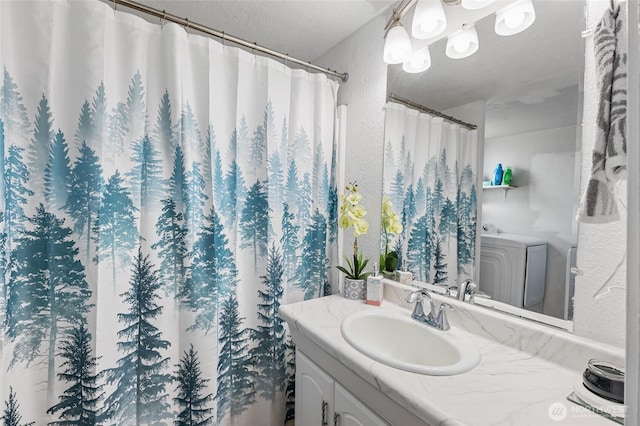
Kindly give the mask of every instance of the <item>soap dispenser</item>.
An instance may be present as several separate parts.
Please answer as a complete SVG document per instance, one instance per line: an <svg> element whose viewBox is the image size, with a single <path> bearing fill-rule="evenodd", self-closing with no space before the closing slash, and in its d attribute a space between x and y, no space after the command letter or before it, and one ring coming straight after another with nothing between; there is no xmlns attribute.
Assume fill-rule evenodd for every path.
<svg viewBox="0 0 640 426"><path fill-rule="evenodd" d="M406 256L403 260L402 264L402 268L401 270L396 272L397 276L397 281L403 284L407 285L411 285L412 281L412 274L408 269Z"/></svg>
<svg viewBox="0 0 640 426"><path fill-rule="evenodd" d="M366 295L366 304L377 306L381 305L383 298L383 290L384 286L382 278L383 278L379 273L378 264L374 262L373 270L373 274L367 278Z"/></svg>

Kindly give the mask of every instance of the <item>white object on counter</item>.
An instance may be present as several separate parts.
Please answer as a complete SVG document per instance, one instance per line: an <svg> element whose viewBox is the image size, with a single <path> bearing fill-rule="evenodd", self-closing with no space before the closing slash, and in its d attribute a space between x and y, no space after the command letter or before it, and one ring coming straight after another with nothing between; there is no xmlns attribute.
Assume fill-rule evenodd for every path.
<svg viewBox="0 0 640 426"><path fill-rule="evenodd" d="M411 285L413 278L412 274L409 270L408 272L407 261L405 257L403 260L402 270L396 272L397 281L405 285Z"/></svg>
<svg viewBox="0 0 640 426"><path fill-rule="evenodd" d="M379 275L377 263L374 263L374 273L367 278L366 293L366 303L370 305L379 306L381 305L383 298L383 291L384 287L383 282L383 277Z"/></svg>

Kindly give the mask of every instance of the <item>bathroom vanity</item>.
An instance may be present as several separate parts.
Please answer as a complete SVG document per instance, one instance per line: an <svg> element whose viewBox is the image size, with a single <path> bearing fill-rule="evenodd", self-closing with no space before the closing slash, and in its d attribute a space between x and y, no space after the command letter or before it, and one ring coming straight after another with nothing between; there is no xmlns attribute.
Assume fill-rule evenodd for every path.
<svg viewBox="0 0 640 426"><path fill-rule="evenodd" d="M296 385L297 393L296 408L296 418L301 420L303 424L316 425L337 424L371 426L386 425L385 421L372 410L365 406L362 402L335 379L307 357L300 351L296 352Z"/></svg>
<svg viewBox="0 0 640 426"><path fill-rule="evenodd" d="M593 342L550 327L497 313L468 303L445 299L455 307L448 315L452 329L480 350L481 360L476 367L462 374L434 376L405 371L377 362L352 347L343 337L341 327L344 320L355 313L369 310L410 317L412 308L403 300L414 288L385 280L385 300L382 307L374 307L336 295L280 307L280 314L288 323L296 348L296 421L303 425L396 425L400 426L509 425L612 425L616 423L566 400L574 387L581 384L581 374L590 358L602 358L624 366L623 350ZM399 351L408 350L389 340L389 346ZM436 305L446 300L434 294L433 299ZM562 422L553 421L552 416L564 416Z"/></svg>

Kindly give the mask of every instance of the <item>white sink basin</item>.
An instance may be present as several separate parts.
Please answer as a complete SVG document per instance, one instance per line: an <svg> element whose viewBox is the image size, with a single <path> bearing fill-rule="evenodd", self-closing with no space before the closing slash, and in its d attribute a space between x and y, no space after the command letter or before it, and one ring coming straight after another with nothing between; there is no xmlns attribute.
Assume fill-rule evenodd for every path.
<svg viewBox="0 0 640 426"><path fill-rule="evenodd" d="M341 325L342 335L351 346L372 359L389 366L411 372L430 375L452 375L464 373L475 367L480 362L480 354L475 346L453 328L447 331L441 331L413 320L407 312L405 316L399 313L367 310L355 313L346 318Z"/></svg>

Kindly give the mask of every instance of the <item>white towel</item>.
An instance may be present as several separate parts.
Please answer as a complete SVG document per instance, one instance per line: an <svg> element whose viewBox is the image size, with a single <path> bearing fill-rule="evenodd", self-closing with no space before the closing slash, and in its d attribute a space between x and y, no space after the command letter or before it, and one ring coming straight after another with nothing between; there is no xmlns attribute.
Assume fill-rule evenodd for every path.
<svg viewBox="0 0 640 426"><path fill-rule="evenodd" d="M626 179L626 113L627 91L627 61L625 29L626 23L624 8L618 4L612 9L608 9L596 27L594 34L594 43L598 89L598 107L596 138L593 151L591 175L580 206L578 219L584 222L604 223L618 220L619 216L615 194L615 185L619 179Z"/></svg>

